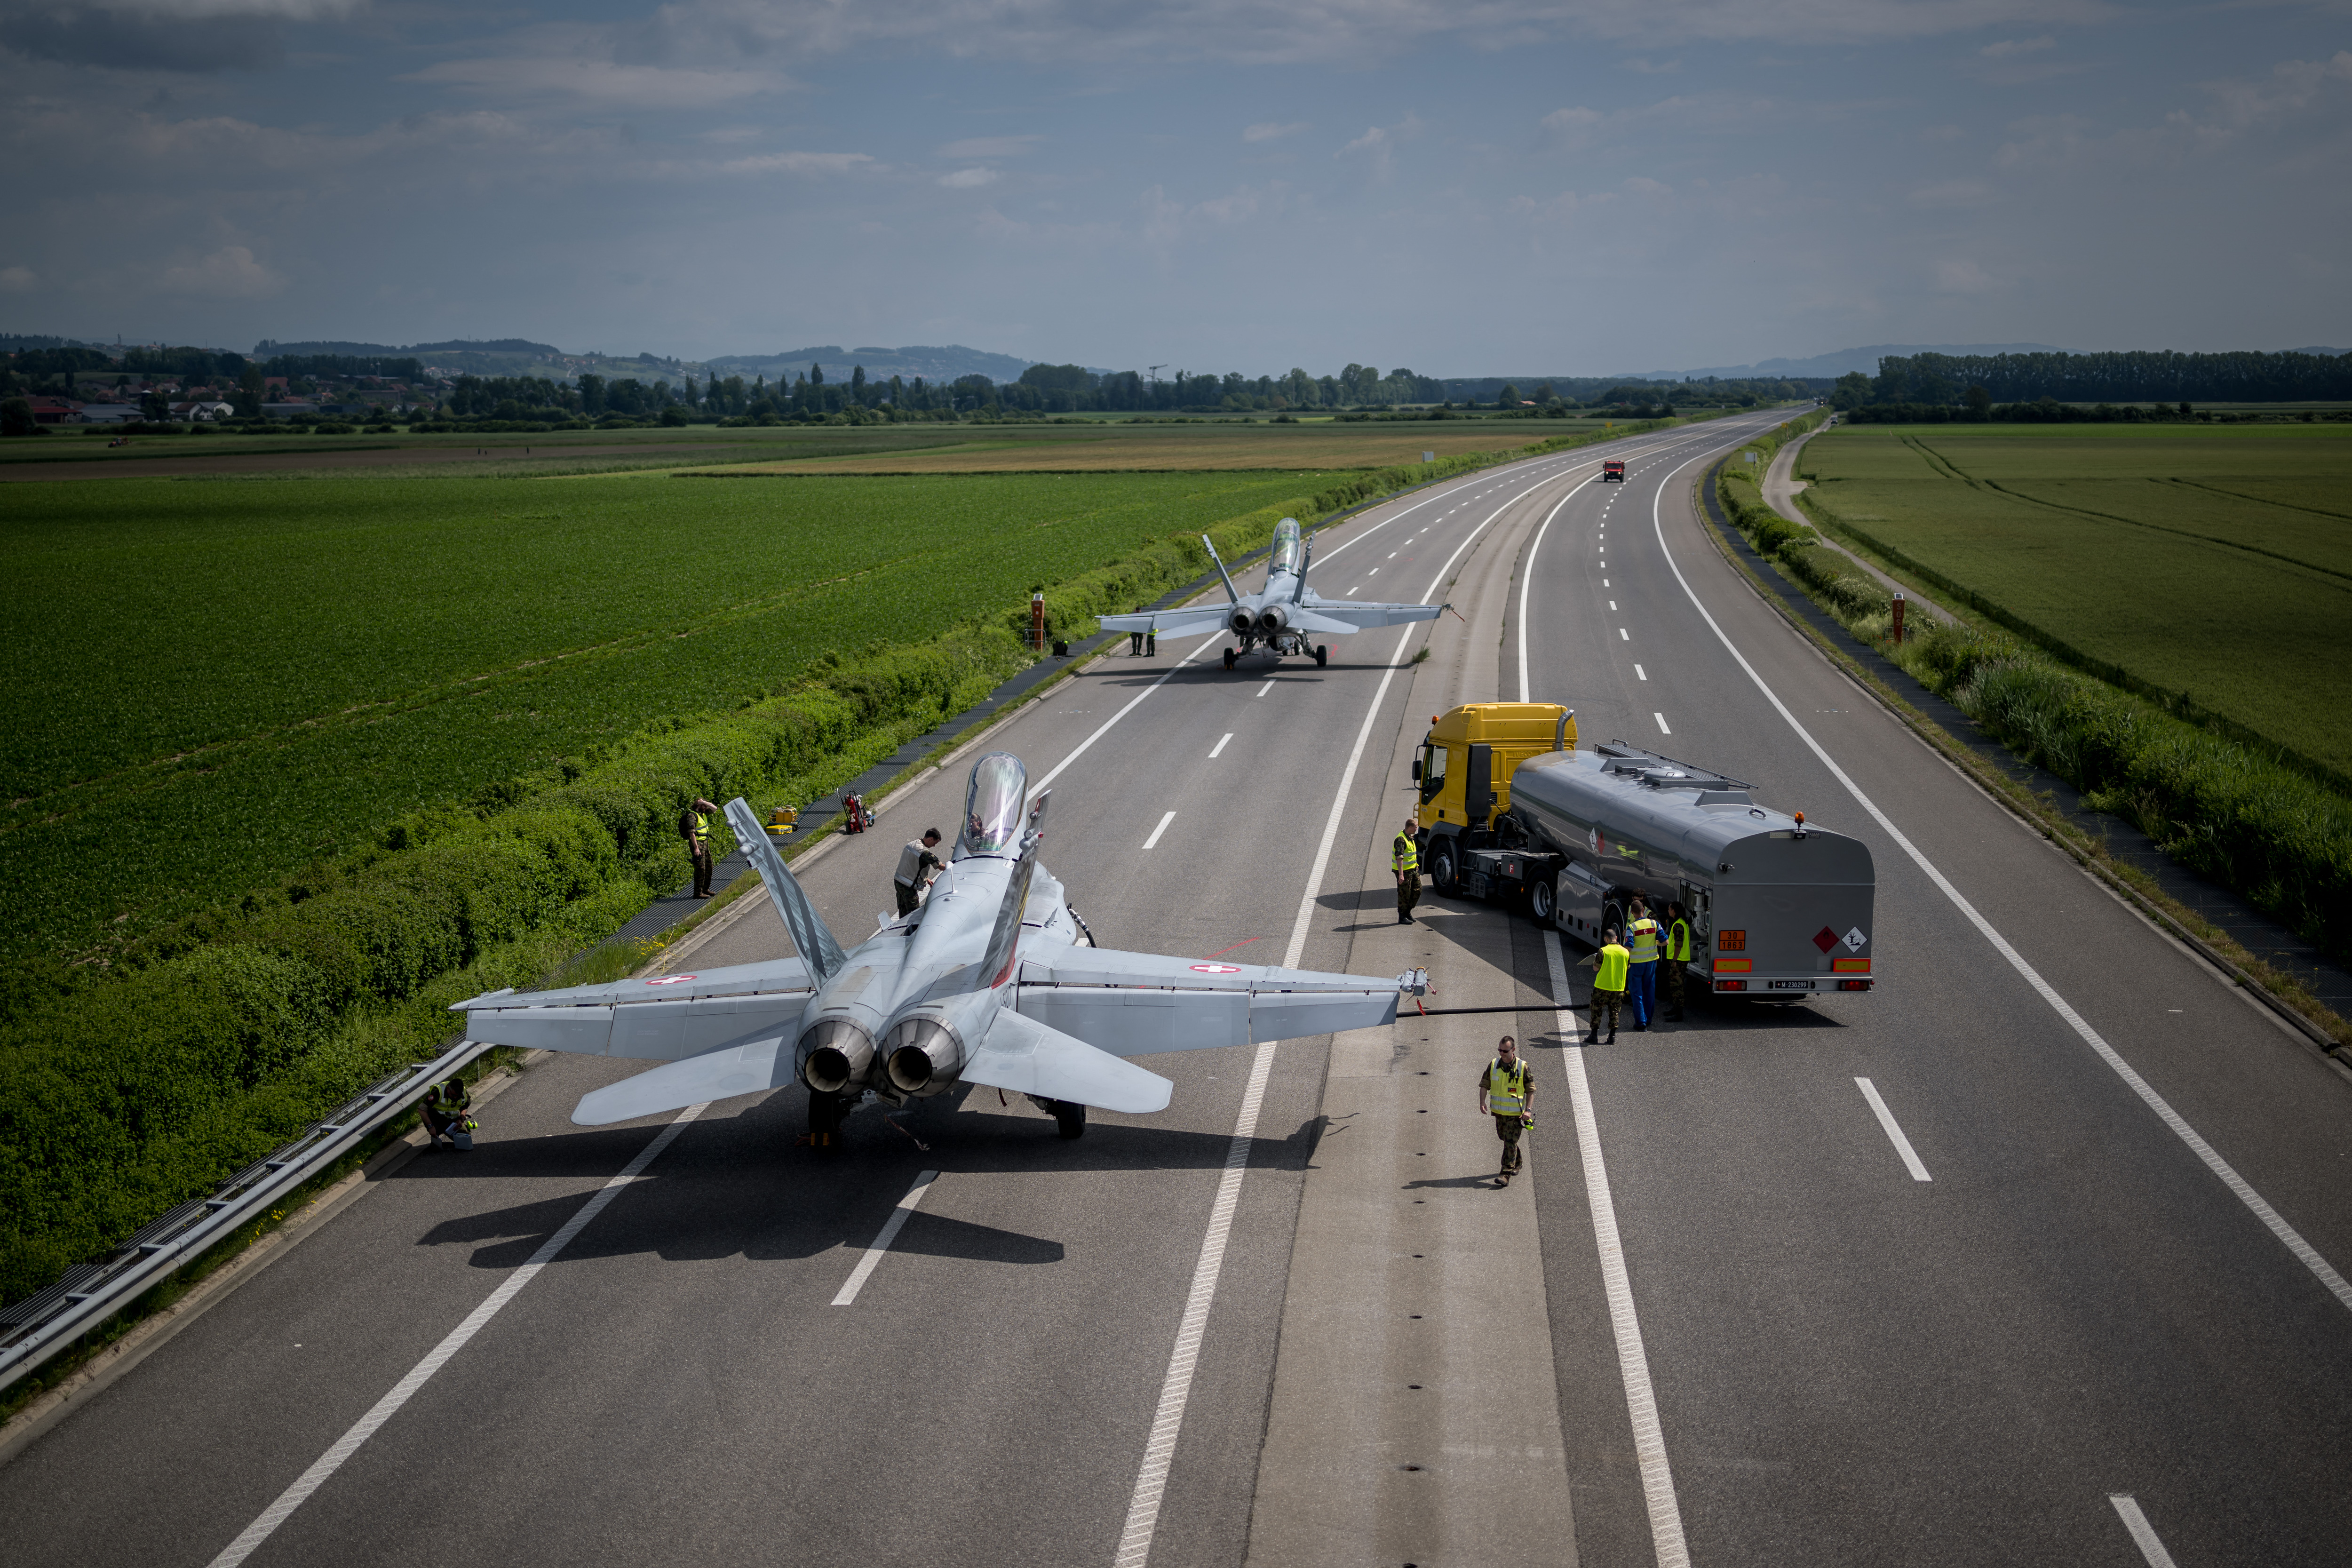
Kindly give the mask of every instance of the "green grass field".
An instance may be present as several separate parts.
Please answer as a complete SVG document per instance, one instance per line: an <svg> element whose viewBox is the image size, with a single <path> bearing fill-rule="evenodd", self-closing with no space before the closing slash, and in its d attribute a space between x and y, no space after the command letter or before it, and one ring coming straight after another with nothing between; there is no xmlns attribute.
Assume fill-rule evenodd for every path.
<svg viewBox="0 0 2352 1568"><path fill-rule="evenodd" d="M122 916L132 929L243 892L368 837L407 811L454 799L667 717L724 708L792 682L825 652L919 638L1015 605L1033 584L1061 580L1167 535L1197 530L1313 489L1293 473L1218 473L615 480L350 474L330 478L27 483L0 486L0 535L11 561L0 711L0 771L10 802L0 822L0 960L79 946Z"/></svg>
<svg viewBox="0 0 2352 1568"><path fill-rule="evenodd" d="M1843 426L1813 439L1798 460L1809 507L1968 587L2045 636L2231 720L2343 774L2352 774L2352 428L2326 426L2205 428L2151 426Z"/></svg>

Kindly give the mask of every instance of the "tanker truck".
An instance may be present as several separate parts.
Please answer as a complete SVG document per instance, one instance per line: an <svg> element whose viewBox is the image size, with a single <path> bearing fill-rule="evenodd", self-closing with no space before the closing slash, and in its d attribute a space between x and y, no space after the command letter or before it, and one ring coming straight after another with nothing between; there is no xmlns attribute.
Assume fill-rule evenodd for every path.
<svg viewBox="0 0 2352 1568"><path fill-rule="evenodd" d="M1467 704L1433 718L1412 772L1422 798L1420 858L1433 891L1444 897L1513 901L1536 921L1595 947L1605 929L1624 930L1630 896L1642 893L1657 917L1669 900L1682 903L1694 929L1690 982L1720 995L1788 1001L1813 993L1871 991L1874 864L1866 845L1758 803L1746 782L1619 741L1580 752L1573 710L1547 703Z"/></svg>

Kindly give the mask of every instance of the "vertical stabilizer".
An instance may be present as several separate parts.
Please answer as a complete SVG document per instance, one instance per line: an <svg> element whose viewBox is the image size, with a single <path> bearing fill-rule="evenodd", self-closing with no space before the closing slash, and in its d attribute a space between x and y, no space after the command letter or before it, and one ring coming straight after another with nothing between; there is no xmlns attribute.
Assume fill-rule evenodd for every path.
<svg viewBox="0 0 2352 1568"><path fill-rule="evenodd" d="M1223 582L1230 601L1235 604L1239 604L1239 595L1222 560L1208 536L1204 533L1201 538Z"/></svg>
<svg viewBox="0 0 2352 1568"><path fill-rule="evenodd" d="M1303 604L1307 588L1307 572L1311 566L1314 534L1310 532L1303 542L1302 556L1292 600L1293 605Z"/></svg>
<svg viewBox="0 0 2352 1568"><path fill-rule="evenodd" d="M846 955L784 864L746 801L740 796L726 803L725 815L748 858L758 870L801 959L808 966L815 984L820 985L841 968Z"/></svg>

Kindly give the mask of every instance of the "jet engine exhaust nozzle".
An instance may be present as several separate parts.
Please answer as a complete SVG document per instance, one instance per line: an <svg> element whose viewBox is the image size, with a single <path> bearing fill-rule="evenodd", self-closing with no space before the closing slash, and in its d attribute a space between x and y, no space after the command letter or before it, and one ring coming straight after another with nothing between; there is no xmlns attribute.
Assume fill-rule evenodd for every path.
<svg viewBox="0 0 2352 1568"><path fill-rule="evenodd" d="M1252 630L1254 623L1250 612L1244 608L1235 608L1230 618L1231 628L1237 634L1247 634Z"/></svg>
<svg viewBox="0 0 2352 1568"><path fill-rule="evenodd" d="M1257 629L1261 635L1270 636L1282 630L1286 624L1286 613L1280 605L1271 605L1263 610L1257 620Z"/></svg>
<svg viewBox="0 0 2352 1568"><path fill-rule="evenodd" d="M961 1043L947 1026L932 1018L916 1018L900 1023L885 1037L885 1069L892 1086L905 1096L924 1097L939 1093L952 1083L964 1063Z"/></svg>
<svg viewBox="0 0 2352 1568"><path fill-rule="evenodd" d="M823 1019L804 1033L798 1043L802 1079L809 1089L823 1093L838 1093L865 1079L872 1066L876 1049L867 1031L845 1019Z"/></svg>

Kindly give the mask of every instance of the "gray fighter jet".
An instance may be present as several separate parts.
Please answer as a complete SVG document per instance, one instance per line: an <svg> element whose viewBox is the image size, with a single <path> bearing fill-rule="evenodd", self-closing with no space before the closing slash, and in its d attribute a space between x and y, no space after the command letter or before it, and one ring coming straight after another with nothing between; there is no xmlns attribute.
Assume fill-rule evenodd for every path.
<svg viewBox="0 0 2352 1568"><path fill-rule="evenodd" d="M1207 535L1202 536L1232 602L1224 610L1203 606L1102 616L1098 623L1106 631L1150 632L1166 637L1195 636L1228 628L1239 641L1239 647L1223 651L1225 668L1234 668L1238 657L1263 642L1274 655L1312 655L1319 668L1328 663L1328 645L1309 640L1314 634L1340 635L1438 617L1449 605L1389 604L1325 599L1306 585L1312 552L1312 536L1303 538L1297 520L1286 518L1276 525L1263 589L1255 595L1241 595Z"/></svg>
<svg viewBox="0 0 2352 1568"><path fill-rule="evenodd" d="M1423 994L1427 975L1417 970L1390 980L1100 950L1038 858L1048 795L1028 801L1024 763L999 752L974 763L959 841L926 901L845 953L740 797L727 803L727 818L759 870L799 956L538 994L494 993L457 1004L473 1039L664 1063L582 1098L573 1122L602 1125L800 1081L808 1089L811 1142L829 1145L845 1114L862 1103L905 1105L969 1084L1023 1093L1058 1121L1064 1138L1081 1136L1088 1105L1127 1113L1157 1112L1171 1101L1171 1082L1122 1058L1324 1034L1393 1022L1402 994Z"/></svg>

